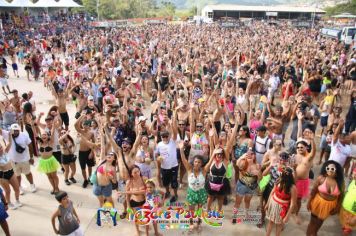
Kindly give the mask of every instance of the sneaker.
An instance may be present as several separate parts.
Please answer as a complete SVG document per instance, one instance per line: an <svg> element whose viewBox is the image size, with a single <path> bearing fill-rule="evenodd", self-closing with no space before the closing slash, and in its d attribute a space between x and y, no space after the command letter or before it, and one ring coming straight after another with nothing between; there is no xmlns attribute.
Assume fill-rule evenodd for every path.
<svg viewBox="0 0 356 236"><path fill-rule="evenodd" d="M83 188L86 188L87 187L89 183L88 180L84 180L83 184L82 185Z"/></svg>
<svg viewBox="0 0 356 236"><path fill-rule="evenodd" d="M34 184L31 184L30 187L30 191L33 193L37 191L37 190Z"/></svg>
<svg viewBox="0 0 356 236"><path fill-rule="evenodd" d="M88 180L87 180L90 185L94 185L93 184L90 180L89 177Z"/></svg>
<svg viewBox="0 0 356 236"><path fill-rule="evenodd" d="M77 183L77 182L74 177L73 177L69 179L72 183Z"/></svg>
<svg viewBox="0 0 356 236"><path fill-rule="evenodd" d="M24 191L23 187L19 186L21 187L19 187L20 195L24 195Z"/></svg>
<svg viewBox="0 0 356 236"><path fill-rule="evenodd" d="M18 200L13 204L16 208L22 207L23 204Z"/></svg>
<svg viewBox="0 0 356 236"><path fill-rule="evenodd" d="M14 210L18 209L17 208L13 203L9 203L8 205L9 209Z"/></svg>
<svg viewBox="0 0 356 236"><path fill-rule="evenodd" d="M172 196L170 200L170 203L173 203L177 201L177 197L176 196Z"/></svg>
<svg viewBox="0 0 356 236"><path fill-rule="evenodd" d="M67 178L65 181L66 185L71 185L71 184Z"/></svg>

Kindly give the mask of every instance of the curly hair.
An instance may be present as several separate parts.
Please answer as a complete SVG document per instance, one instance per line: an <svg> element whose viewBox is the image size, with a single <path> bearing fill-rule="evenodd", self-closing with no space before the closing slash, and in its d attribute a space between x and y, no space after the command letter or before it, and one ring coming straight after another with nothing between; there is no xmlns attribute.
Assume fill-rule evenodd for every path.
<svg viewBox="0 0 356 236"><path fill-rule="evenodd" d="M344 174L343 169L339 163L333 160L329 160L325 162L324 162L322 166L320 171L320 175L326 177L327 175L326 167L331 164L334 164L336 168L336 175L335 179L337 183L338 187L340 190L340 191L344 189Z"/></svg>

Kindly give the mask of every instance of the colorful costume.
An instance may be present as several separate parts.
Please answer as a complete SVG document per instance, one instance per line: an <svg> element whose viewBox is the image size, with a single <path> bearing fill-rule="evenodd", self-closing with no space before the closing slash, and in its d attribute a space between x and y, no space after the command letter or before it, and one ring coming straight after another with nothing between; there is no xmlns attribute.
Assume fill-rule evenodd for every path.
<svg viewBox="0 0 356 236"><path fill-rule="evenodd" d="M60 165L54 156L52 156L46 159L42 158L42 157L39 159L38 168L37 168L39 172L46 174L56 172Z"/></svg>
<svg viewBox="0 0 356 236"><path fill-rule="evenodd" d="M350 225L346 223L346 219L354 218L356 215L356 183L354 179L349 185L348 189L345 195L343 200L342 205L339 216L340 222L343 228L343 230L347 230L351 231L356 229L356 225Z"/></svg>

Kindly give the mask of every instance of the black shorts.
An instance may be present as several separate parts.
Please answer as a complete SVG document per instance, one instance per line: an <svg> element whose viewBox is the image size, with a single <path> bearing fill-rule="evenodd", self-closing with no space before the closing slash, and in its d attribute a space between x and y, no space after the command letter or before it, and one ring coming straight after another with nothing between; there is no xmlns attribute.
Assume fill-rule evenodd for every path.
<svg viewBox="0 0 356 236"><path fill-rule="evenodd" d="M61 161L62 157L61 159L62 156L61 151L56 151L58 152L53 152L53 155L60 164L62 164L62 159Z"/></svg>
<svg viewBox="0 0 356 236"><path fill-rule="evenodd" d="M266 185L265 189L262 194L263 199L265 202L266 204L268 200L271 193L271 190L272 192L274 186L270 185L272 184L267 184L267 187Z"/></svg>
<svg viewBox="0 0 356 236"><path fill-rule="evenodd" d="M60 113L60 116L62 120L62 125L64 123L65 126L69 126L69 117L67 112L63 113Z"/></svg>
<svg viewBox="0 0 356 236"><path fill-rule="evenodd" d="M62 159L62 164L67 165L76 161L76 158L73 154L67 155L62 154L62 158L61 161Z"/></svg>
<svg viewBox="0 0 356 236"><path fill-rule="evenodd" d="M95 166L95 160L94 158L90 159L89 158L91 151L92 150L87 150L89 151L79 151L79 160L80 166L82 170L86 169L86 166L91 167Z"/></svg>
<svg viewBox="0 0 356 236"><path fill-rule="evenodd" d="M142 207L145 203L145 201L139 202L137 202L131 199L130 202L130 204L131 208Z"/></svg>
<svg viewBox="0 0 356 236"><path fill-rule="evenodd" d="M178 187L178 167L180 166L177 166L170 169L161 169L161 176L163 184L164 187L168 187L170 184L173 189L177 189Z"/></svg>
<svg viewBox="0 0 356 236"><path fill-rule="evenodd" d="M14 173L13 169L9 169L11 170L4 171L0 171L0 179L3 179L10 180L11 178L14 174Z"/></svg>

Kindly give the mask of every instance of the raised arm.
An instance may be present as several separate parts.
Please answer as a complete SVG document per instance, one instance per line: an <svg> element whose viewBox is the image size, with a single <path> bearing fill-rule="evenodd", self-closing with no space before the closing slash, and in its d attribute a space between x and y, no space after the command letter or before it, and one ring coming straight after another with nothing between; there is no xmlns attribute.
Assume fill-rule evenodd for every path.
<svg viewBox="0 0 356 236"><path fill-rule="evenodd" d="M188 172L191 171L191 166L188 162L186 158L186 156L184 152L184 142L181 142L179 145L180 152L181 158L181 160L184 166Z"/></svg>
<svg viewBox="0 0 356 236"><path fill-rule="evenodd" d="M237 123L236 123L233 129L232 134L230 138L227 143L226 150L226 155L229 156L230 156L230 153L234 143L235 142L237 133L238 127Z"/></svg>
<svg viewBox="0 0 356 236"><path fill-rule="evenodd" d="M81 126L82 122L86 116L82 114L79 118L75 123L74 126L77 132L81 134L83 134L85 130L81 128Z"/></svg>

